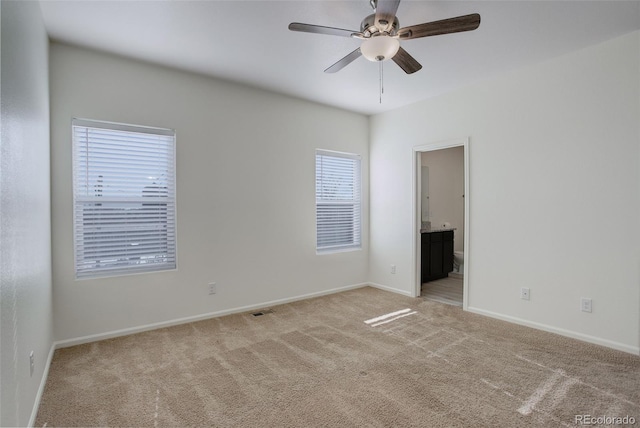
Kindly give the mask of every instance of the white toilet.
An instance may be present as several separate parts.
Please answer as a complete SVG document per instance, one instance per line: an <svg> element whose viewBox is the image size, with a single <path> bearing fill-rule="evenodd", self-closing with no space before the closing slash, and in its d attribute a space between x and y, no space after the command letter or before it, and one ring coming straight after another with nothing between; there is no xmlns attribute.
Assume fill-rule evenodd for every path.
<svg viewBox="0 0 640 428"><path fill-rule="evenodd" d="M464 252L462 251L454 251L454 269L456 273L463 274L464 272Z"/></svg>

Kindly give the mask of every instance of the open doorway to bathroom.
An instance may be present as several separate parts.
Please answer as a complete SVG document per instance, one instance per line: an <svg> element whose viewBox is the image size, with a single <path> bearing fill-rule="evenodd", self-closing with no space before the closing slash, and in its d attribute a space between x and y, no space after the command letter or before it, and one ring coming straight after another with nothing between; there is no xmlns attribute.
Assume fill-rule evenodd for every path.
<svg viewBox="0 0 640 428"><path fill-rule="evenodd" d="M467 308L469 280L468 272L469 260L469 223L468 219L469 203L468 139L460 139L423 145L414 148L415 182L414 214L415 218L415 271L416 286L415 295L426 299Z"/></svg>

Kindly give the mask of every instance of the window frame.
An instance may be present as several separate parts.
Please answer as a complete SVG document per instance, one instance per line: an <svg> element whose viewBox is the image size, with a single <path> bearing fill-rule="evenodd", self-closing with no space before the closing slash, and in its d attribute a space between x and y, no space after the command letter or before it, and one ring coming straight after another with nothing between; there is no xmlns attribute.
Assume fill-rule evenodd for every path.
<svg viewBox="0 0 640 428"><path fill-rule="evenodd" d="M316 234L316 254L321 255L362 250L362 223L363 219L362 212L363 199L362 190L362 157L360 154L328 150L324 149L315 149L315 172L314 176L315 180L315 206ZM354 171L354 187L357 192L356 197L351 204L354 208L352 218L354 223L357 223L353 230L354 240L349 244L344 244L319 247L318 214L319 205L328 205L333 202L330 200L322 202L319 197L318 192L318 156L346 159L354 161L356 171Z"/></svg>
<svg viewBox="0 0 640 428"><path fill-rule="evenodd" d="M178 267L177 206L176 142L177 138L175 129L153 127L74 117L71 122L72 178L72 204L73 222L72 226L74 267L74 278L79 281L123 276L175 271ZM80 166L77 160L77 144L75 127L81 127L138 133L143 134L171 137L171 149L167 151L172 158L167 165L172 174L172 198L168 198L167 205L172 205L172 213L167 206L167 217L172 216L172 228L173 240L167 240L167 255L173 254L173 262L167 263L150 264L143 269L134 264L122 265L121 267L102 271L98 271L91 269L78 273L78 240L83 238L82 234L78 232L78 221L77 206L83 197L79 195L79 188L76 182L77 171ZM121 197L119 203L133 203L135 198ZM105 198L105 202L109 201L118 203L117 197ZM155 201L149 201L152 206Z"/></svg>

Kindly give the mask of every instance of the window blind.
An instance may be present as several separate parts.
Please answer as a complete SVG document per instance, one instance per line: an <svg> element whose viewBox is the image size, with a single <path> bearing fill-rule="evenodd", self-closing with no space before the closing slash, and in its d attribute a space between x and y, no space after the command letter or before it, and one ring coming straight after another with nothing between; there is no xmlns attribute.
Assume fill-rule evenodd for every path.
<svg viewBox="0 0 640 428"><path fill-rule="evenodd" d="M317 238L317 252L325 252L361 248L361 161L358 155L317 150L316 155L316 216Z"/></svg>
<svg viewBox="0 0 640 428"><path fill-rule="evenodd" d="M175 165L175 132L170 130L74 119L72 125L73 147L74 237L76 279L172 269L176 268Z"/></svg>

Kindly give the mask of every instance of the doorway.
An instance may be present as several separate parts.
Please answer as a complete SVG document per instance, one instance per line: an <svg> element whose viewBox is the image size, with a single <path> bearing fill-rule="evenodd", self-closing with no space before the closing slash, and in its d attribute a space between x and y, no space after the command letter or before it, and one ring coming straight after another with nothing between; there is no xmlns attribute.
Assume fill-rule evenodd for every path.
<svg viewBox="0 0 640 428"><path fill-rule="evenodd" d="M430 283L433 289L445 287L448 278L450 284L454 284L462 278L462 308L467 311L468 303L469 281L469 262L471 253L469 243L469 203L470 199L469 184L469 158L468 154L469 138L461 138L417 146L413 148L414 193L413 202L413 234L415 238L414 251L414 276L415 282L414 297L421 296L423 285L422 257L423 239L422 232L426 231L429 224L423 221L432 221L431 227L436 233L429 236L428 240L437 237L438 231L444 230L445 237L448 230L453 230L456 253L456 260L462 260L459 265L456 261L455 273L451 273L451 278L447 277ZM428 161L423 162L423 156L429 160L429 152L434 152L431 157L436 158L444 154L446 149L459 148L459 150L450 150L451 154L462 151L463 177L459 179L464 183L452 196L450 203L462 208L462 213L457 215L434 206L439 203L437 199L430 197L430 192L423 192L423 186L434 186L434 180L441 179L432 164L430 177L424 177L423 167L427 166L424 173L429 170Z"/></svg>

